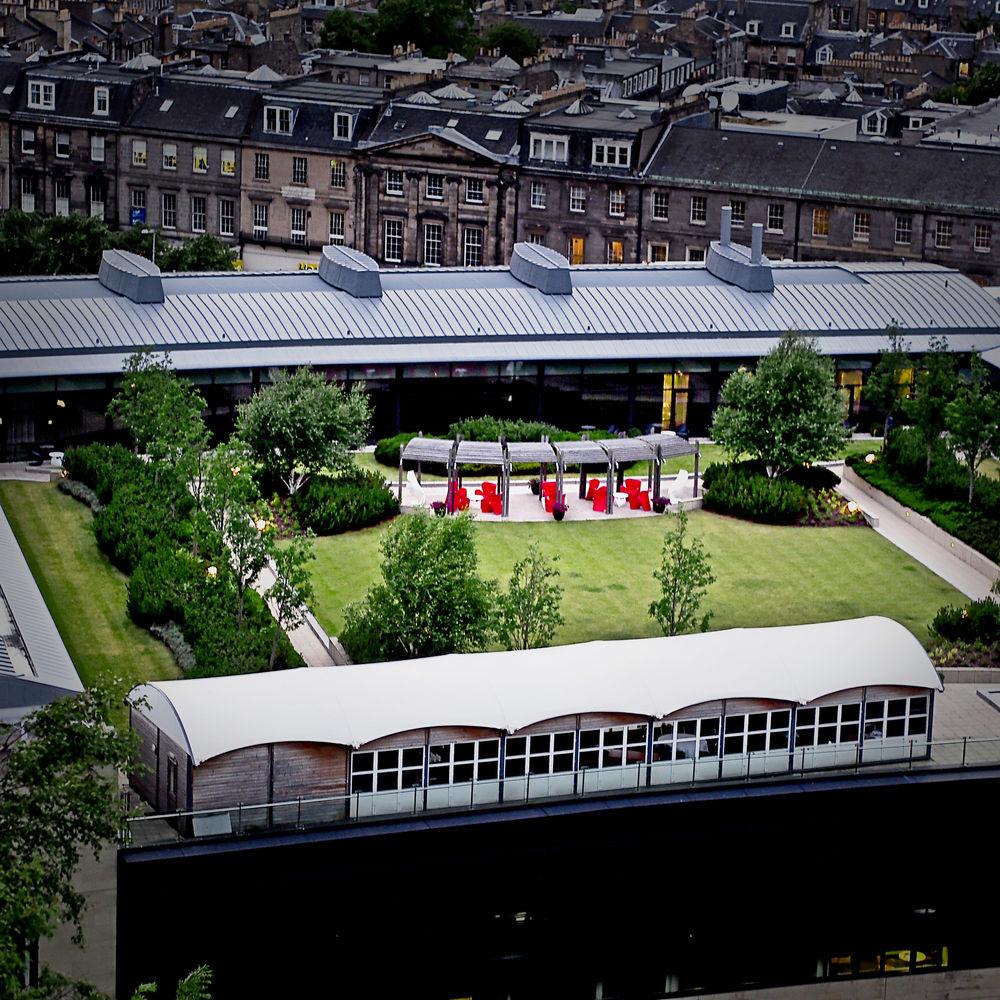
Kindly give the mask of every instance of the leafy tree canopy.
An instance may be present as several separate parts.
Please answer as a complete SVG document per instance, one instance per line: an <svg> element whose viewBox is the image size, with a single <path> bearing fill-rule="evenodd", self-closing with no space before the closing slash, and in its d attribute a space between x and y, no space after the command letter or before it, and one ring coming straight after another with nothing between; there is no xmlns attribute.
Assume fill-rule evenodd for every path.
<svg viewBox="0 0 1000 1000"><path fill-rule="evenodd" d="M923 357L916 374L913 394L904 403L904 414L915 426L926 446L926 473L930 472L934 446L947 426L947 406L954 396L957 385L957 378L954 355L949 352L947 338L940 337L929 340L929 350Z"/></svg>
<svg viewBox="0 0 1000 1000"><path fill-rule="evenodd" d="M347 467L350 449L359 447L366 436L370 420L370 404L362 386L355 385L348 393L308 368L300 368L294 374L278 373L273 383L260 391L248 402L240 406L237 423L237 433L264 470L282 481L290 495L295 494L311 475L325 468L334 469Z"/></svg>
<svg viewBox="0 0 1000 1000"><path fill-rule="evenodd" d="M115 840L123 820L123 808L117 785L117 773L131 768L136 748L134 733L118 731L111 722L124 694L119 686L111 685L92 688L74 697L62 698L27 716L19 725L0 729L0 997L18 997L25 987L25 946L51 934L62 921L75 925L77 942L81 939L80 919L85 900L72 883L82 852L98 853Z"/></svg>
<svg viewBox="0 0 1000 1000"><path fill-rule="evenodd" d="M512 22L505 22L493 26L485 33L480 44L485 49L497 49L503 54L522 64L527 59L537 55L541 47L541 39L533 30Z"/></svg>
<svg viewBox="0 0 1000 1000"><path fill-rule="evenodd" d="M772 476L780 475L800 464L832 458L847 436L831 360L819 354L815 342L789 332L771 352L760 360L755 371L742 369L730 375L723 387L720 402L712 427L711 436L735 459L745 453L763 462Z"/></svg>
<svg viewBox="0 0 1000 1000"><path fill-rule="evenodd" d="M938 91L936 99L941 102L955 102L965 105L979 105L1000 96L1000 65L993 63L986 63L975 68L966 83L958 83Z"/></svg>
<svg viewBox="0 0 1000 1000"><path fill-rule="evenodd" d="M467 514L438 518L419 512L397 519L382 538L382 581L371 587L363 600L345 609L345 627L340 637L355 661L402 659L476 650L484 645L490 633L492 604L489 586L479 578L473 521Z"/></svg>
<svg viewBox="0 0 1000 1000"><path fill-rule="evenodd" d="M898 328L891 327L886 331L889 338L889 347L881 352L879 360L870 373L864 387L864 398L874 413L883 416L883 440L887 439L889 420L901 410L908 388L904 382L905 373L914 366L909 357L910 344L899 335Z"/></svg>
<svg viewBox="0 0 1000 1000"><path fill-rule="evenodd" d="M468 51L475 46L475 37L472 32L474 5L467 0L382 0L374 14L357 14L346 11L332 11L325 19L320 41L325 46L363 51L391 52L395 46L406 46L411 43L429 57L442 58L452 51Z"/></svg>
<svg viewBox="0 0 1000 1000"><path fill-rule="evenodd" d="M667 531L663 543L661 565L653 574L660 585L661 597L649 605L649 613L657 622L667 637L695 630L707 631L712 612L698 618L698 612L709 587L715 580L709 557L700 538L687 540L688 514L680 509L673 519L672 529Z"/></svg>
<svg viewBox="0 0 1000 1000"><path fill-rule="evenodd" d="M990 386L990 377L986 365L977 354L972 354L970 376L961 383L952 401L948 403L945 414L952 445L961 452L968 469L968 502L972 503L974 495L976 472L982 460L1000 449L1000 392Z"/></svg>
<svg viewBox="0 0 1000 1000"><path fill-rule="evenodd" d="M506 590L499 595L495 628L499 641L508 649L526 649L549 645L555 631L564 621L560 611L562 589L556 581L560 573L555 564L558 557L547 558L536 545L532 545L526 557L516 563Z"/></svg>

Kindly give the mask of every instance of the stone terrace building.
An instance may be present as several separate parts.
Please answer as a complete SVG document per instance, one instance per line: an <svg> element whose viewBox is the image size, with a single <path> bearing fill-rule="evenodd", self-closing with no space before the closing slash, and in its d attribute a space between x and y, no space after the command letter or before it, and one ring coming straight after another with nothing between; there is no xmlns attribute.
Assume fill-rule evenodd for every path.
<svg viewBox="0 0 1000 1000"><path fill-rule="evenodd" d="M205 76L187 80L181 76L163 76L133 114L119 137L119 159L126 168L120 188L118 213L123 225L152 225L171 236L190 237L208 233L233 242L241 234L241 146L246 129L257 108L262 87L241 81L213 82Z"/></svg>
<svg viewBox="0 0 1000 1000"><path fill-rule="evenodd" d="M364 189L358 178L356 149L358 138L369 130L383 96L382 90L306 80L272 88L261 98L250 124L242 153L241 233L243 242L255 249L265 245L316 249L332 242L359 245L358 219L363 217Z"/></svg>
<svg viewBox="0 0 1000 1000"><path fill-rule="evenodd" d="M518 239L545 245L565 255L573 264L633 262L644 258L637 238L642 228L643 198L639 170L665 127L655 106L607 103L593 106L581 98L561 109L526 120L522 127L521 157L523 166L518 205Z"/></svg>
<svg viewBox="0 0 1000 1000"><path fill-rule="evenodd" d="M885 145L712 130L678 125L666 135L644 172L650 206L662 205L645 213L642 232L648 248L667 243L669 260L702 260L722 206L732 204L734 237L757 221L765 225L764 249L771 257L807 261L836 259L844 261L879 260L926 261L957 268L983 284L995 284L1000 276L1000 208L995 185L1000 159L995 153Z"/></svg>
<svg viewBox="0 0 1000 1000"><path fill-rule="evenodd" d="M98 217L115 228L121 221L117 186L122 171L118 156L118 134L137 105L153 86L150 74L100 65L81 57L26 69L15 88L11 122L11 206L45 215L66 215L71 212Z"/></svg>
<svg viewBox="0 0 1000 1000"><path fill-rule="evenodd" d="M389 105L364 144L363 158L365 227L363 241L354 245L385 264L456 265L473 266L503 264L509 259L513 245L517 190L517 151L520 120L529 110L513 101L478 106L472 94L452 84L430 94L421 91L404 101Z"/></svg>

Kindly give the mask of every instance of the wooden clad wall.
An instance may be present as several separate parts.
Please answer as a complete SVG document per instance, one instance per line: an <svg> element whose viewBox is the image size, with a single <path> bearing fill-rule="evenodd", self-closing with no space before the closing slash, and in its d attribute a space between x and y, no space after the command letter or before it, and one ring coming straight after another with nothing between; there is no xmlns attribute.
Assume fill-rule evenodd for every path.
<svg viewBox="0 0 1000 1000"><path fill-rule="evenodd" d="M238 804L260 804L268 801L270 778L269 748L266 744L233 751L205 761L194 769L192 806L194 810L232 807Z"/></svg>
<svg viewBox="0 0 1000 1000"><path fill-rule="evenodd" d="M139 740L135 768L129 773L129 783L136 792L157 811L161 811L157 799L157 727L135 709L130 709L130 723Z"/></svg>
<svg viewBox="0 0 1000 1000"><path fill-rule="evenodd" d="M272 801L287 801L299 798L315 798L333 796L343 796L347 794L347 751L344 747L326 744L309 743L274 744L272 767Z"/></svg>

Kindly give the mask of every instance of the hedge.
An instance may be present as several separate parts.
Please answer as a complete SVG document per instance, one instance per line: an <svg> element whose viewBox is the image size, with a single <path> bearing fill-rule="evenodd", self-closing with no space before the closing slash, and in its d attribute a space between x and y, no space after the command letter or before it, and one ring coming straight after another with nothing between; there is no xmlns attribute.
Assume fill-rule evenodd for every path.
<svg viewBox="0 0 1000 1000"><path fill-rule="evenodd" d="M770 524L795 524L808 510L808 490L802 485L787 478L770 478L745 464L724 465L716 462L708 471L712 475L706 475L703 506L708 510Z"/></svg>
<svg viewBox="0 0 1000 1000"><path fill-rule="evenodd" d="M319 534L335 534L376 524L399 513L399 504L395 494L386 487L383 476L377 472L358 469L339 477L314 477L297 496L297 513L301 525Z"/></svg>
<svg viewBox="0 0 1000 1000"><path fill-rule="evenodd" d="M947 606L940 608L930 626L931 631L941 638L951 642L980 643L986 645L1000 644L1000 605L988 597L961 608Z"/></svg>

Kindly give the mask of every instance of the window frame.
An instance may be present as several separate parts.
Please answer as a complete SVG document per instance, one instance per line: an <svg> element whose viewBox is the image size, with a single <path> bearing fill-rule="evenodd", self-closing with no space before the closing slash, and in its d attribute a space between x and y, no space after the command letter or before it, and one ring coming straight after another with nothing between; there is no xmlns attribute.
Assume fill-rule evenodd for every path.
<svg viewBox="0 0 1000 1000"><path fill-rule="evenodd" d="M264 110L264 119L263 132L271 134L290 135L294 128L294 108L275 104L266 104Z"/></svg>
<svg viewBox="0 0 1000 1000"><path fill-rule="evenodd" d="M587 194L587 187L579 185L571 185L569 191L569 212L577 214L582 214L586 212Z"/></svg>
<svg viewBox="0 0 1000 1000"><path fill-rule="evenodd" d="M505 744L504 779L518 778L525 779L574 772L577 737L576 730L508 737Z"/></svg>
<svg viewBox="0 0 1000 1000"><path fill-rule="evenodd" d="M632 145L631 141L603 138L592 138L591 162L592 166L620 169L627 169L631 164L631 155Z"/></svg>
<svg viewBox="0 0 1000 1000"><path fill-rule="evenodd" d="M403 220L396 218L385 218L383 222L383 258L387 263L402 264L404 247L404 225ZM389 249L391 239L394 247L398 244L398 256L390 256ZM390 226L394 228L390 236Z"/></svg>
<svg viewBox="0 0 1000 1000"><path fill-rule="evenodd" d="M308 214L306 208L302 206L291 206L289 213L289 228L290 240L293 245L300 246L306 246L308 235Z"/></svg>
<svg viewBox="0 0 1000 1000"><path fill-rule="evenodd" d="M443 250L443 236L444 228L441 222L424 222L423 227L423 242L424 266L437 267L442 266ZM436 251L432 260L429 250L432 246ZM437 238L432 238L435 234Z"/></svg>
<svg viewBox="0 0 1000 1000"><path fill-rule="evenodd" d="M482 267L484 262L485 240L485 232L483 228L478 226L464 226L463 231L463 267ZM470 254L474 259L470 261Z"/></svg>
<svg viewBox="0 0 1000 1000"><path fill-rule="evenodd" d="M530 184L529 195L529 204L532 209L546 209L547 187L544 182L531 180Z"/></svg>
<svg viewBox="0 0 1000 1000"><path fill-rule="evenodd" d="M765 232L784 234L785 208L783 203L768 203L766 213ZM773 225L775 218L779 223L779 225Z"/></svg>
<svg viewBox="0 0 1000 1000"><path fill-rule="evenodd" d="M177 194L174 192L161 192L160 217L161 217L160 228L173 231L177 230Z"/></svg>
<svg viewBox="0 0 1000 1000"><path fill-rule="evenodd" d="M108 87L104 86L95 86L93 93L93 115L103 117L108 117L110 108L110 91ZM103 107L101 106L103 97Z"/></svg>
<svg viewBox="0 0 1000 1000"><path fill-rule="evenodd" d="M254 239L261 239L266 240L269 232L269 226L270 216L268 202L252 202L252 231Z"/></svg>
<svg viewBox="0 0 1000 1000"><path fill-rule="evenodd" d="M913 220L912 215L904 214L897 214L894 219L894 245L899 246L912 246L913 234ZM905 234L906 239L901 239L901 234Z"/></svg>
<svg viewBox="0 0 1000 1000"><path fill-rule="evenodd" d="M616 187L609 189L608 196L608 213L610 217L617 218L624 218L626 215L626 193L624 188Z"/></svg>
<svg viewBox="0 0 1000 1000"><path fill-rule="evenodd" d="M178 169L178 148L176 143L163 143L161 151L162 170L174 172ZM169 148L173 150L172 154L168 153Z"/></svg>
<svg viewBox="0 0 1000 1000"><path fill-rule="evenodd" d="M869 243L871 235L871 225L872 217L870 212L861 210L854 213L853 221L852 238L853 242Z"/></svg>
<svg viewBox="0 0 1000 1000"><path fill-rule="evenodd" d="M403 170L387 169L385 173L384 190L385 195L389 197L403 197L405 189L405 180Z"/></svg>
<svg viewBox="0 0 1000 1000"><path fill-rule="evenodd" d="M27 106L34 109L49 110L54 110L55 102L55 83L42 80L29 80L28 85ZM37 87L38 99L33 99L32 92Z"/></svg>
<svg viewBox="0 0 1000 1000"><path fill-rule="evenodd" d="M731 226L734 228L743 228L746 224L747 214L747 202L743 199L732 199L731 197L729 204L731 211ZM738 214L737 210L737 206L741 206Z"/></svg>
<svg viewBox="0 0 1000 1000"><path fill-rule="evenodd" d="M440 201L444 200L444 179L443 175L437 174L429 174L425 176L424 195L427 200ZM432 180L434 183L434 190L432 191L431 184Z"/></svg>
<svg viewBox="0 0 1000 1000"><path fill-rule="evenodd" d="M978 253L987 254L992 252L992 225L988 223L974 223L973 234L973 252Z"/></svg>
<svg viewBox="0 0 1000 1000"><path fill-rule="evenodd" d="M468 177L465 182L465 200L466 204L481 205L485 204L485 185L482 178Z"/></svg>
<svg viewBox="0 0 1000 1000"><path fill-rule="evenodd" d="M707 225L707 196L703 195L691 195L689 209L689 221L690 225L703 226Z"/></svg>
<svg viewBox="0 0 1000 1000"><path fill-rule="evenodd" d="M830 234L831 211L829 207L819 206L813 208L812 213L811 230L812 238L819 239L828 239ZM818 226L819 221L822 221L822 225Z"/></svg>
<svg viewBox="0 0 1000 1000"><path fill-rule="evenodd" d="M218 199L219 219L219 235L222 237L235 237L235 200L231 198L221 197ZM229 226L228 230L224 227L228 218Z"/></svg>
<svg viewBox="0 0 1000 1000"><path fill-rule="evenodd" d="M207 230L207 198L202 195L191 195L190 203L191 231L197 233L205 233ZM196 225L196 221L200 221L201 225Z"/></svg>
<svg viewBox="0 0 1000 1000"><path fill-rule="evenodd" d="M657 190L651 191L651 207L650 205L651 216L654 221L665 222L669 222L669 191Z"/></svg>
<svg viewBox="0 0 1000 1000"><path fill-rule="evenodd" d="M935 222L934 245L935 249L942 250L951 250L954 237L954 228L953 221L949 219L939 219Z"/></svg>
<svg viewBox="0 0 1000 1000"><path fill-rule="evenodd" d="M555 162L564 163L568 162L568 152L569 140L568 136L542 132L530 132L529 137L529 159L540 160L544 162ZM551 146L552 156L545 155L546 149Z"/></svg>
<svg viewBox="0 0 1000 1000"><path fill-rule="evenodd" d="M344 245L346 242L346 212L334 210L328 212L328 238L331 245ZM339 219L339 231L333 220Z"/></svg>
<svg viewBox="0 0 1000 1000"><path fill-rule="evenodd" d="M292 155L291 183L294 185L302 185L304 186L308 184L308 159L306 156Z"/></svg>

